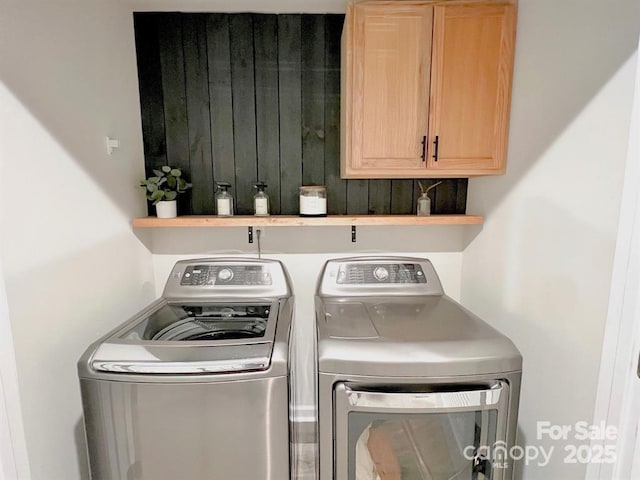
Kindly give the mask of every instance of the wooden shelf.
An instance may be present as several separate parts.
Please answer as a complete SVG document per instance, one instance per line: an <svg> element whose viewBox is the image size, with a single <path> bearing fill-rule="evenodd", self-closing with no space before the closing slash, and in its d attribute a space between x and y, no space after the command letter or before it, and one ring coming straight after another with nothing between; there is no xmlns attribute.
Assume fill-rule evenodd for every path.
<svg viewBox="0 0 640 480"><path fill-rule="evenodd" d="M159 219L155 217L145 217L133 219L132 223L135 228L225 227L292 226L417 226L440 225L475 225L482 224L484 220L482 216L468 215L436 215L421 217L414 215L333 215L325 217L308 217L277 215L265 217L243 216L223 217L199 215L195 216L181 216L170 219Z"/></svg>

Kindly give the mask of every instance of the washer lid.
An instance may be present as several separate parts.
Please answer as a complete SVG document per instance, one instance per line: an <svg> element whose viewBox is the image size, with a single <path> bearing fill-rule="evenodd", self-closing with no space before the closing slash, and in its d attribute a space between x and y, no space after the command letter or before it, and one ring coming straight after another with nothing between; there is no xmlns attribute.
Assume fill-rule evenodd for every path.
<svg viewBox="0 0 640 480"><path fill-rule="evenodd" d="M509 339L446 296L417 296L393 297L342 298L338 297L320 298L317 321L318 335L318 367L320 372L378 376L404 376L409 377L467 375L516 371L521 369L522 360L519 352Z"/></svg>
<svg viewBox="0 0 640 480"><path fill-rule="evenodd" d="M279 301L260 300L207 303L187 302L169 302L165 299L160 299L129 321L99 344L89 359L89 366L97 372L176 375L180 374L233 373L270 369L279 314Z"/></svg>
<svg viewBox="0 0 640 480"><path fill-rule="evenodd" d="M261 343L239 346L231 346L176 348L167 348L163 346L147 345L102 343L97 348L90 361L90 365L94 370L102 372L138 374L190 374L235 373L247 371L265 370L269 368L273 343Z"/></svg>

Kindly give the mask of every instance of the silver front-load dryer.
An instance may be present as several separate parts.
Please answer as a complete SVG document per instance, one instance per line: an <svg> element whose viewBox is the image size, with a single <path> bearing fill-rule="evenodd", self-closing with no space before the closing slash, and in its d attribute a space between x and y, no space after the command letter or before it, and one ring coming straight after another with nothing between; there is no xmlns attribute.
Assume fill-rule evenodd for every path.
<svg viewBox="0 0 640 480"><path fill-rule="evenodd" d="M289 477L288 379L288 347L293 308L293 296L287 274L280 261L220 258L180 261L172 270L161 298L118 328L89 347L78 363L91 475L93 480L174 480L178 479L285 480Z"/></svg>
<svg viewBox="0 0 640 480"><path fill-rule="evenodd" d="M317 334L319 472L320 480L374 480L378 479L419 480L511 480L514 463L503 455L515 442L522 360L521 355L510 340L444 294L440 281L431 263L427 259L394 257L360 257L327 261L319 280L315 301Z"/></svg>

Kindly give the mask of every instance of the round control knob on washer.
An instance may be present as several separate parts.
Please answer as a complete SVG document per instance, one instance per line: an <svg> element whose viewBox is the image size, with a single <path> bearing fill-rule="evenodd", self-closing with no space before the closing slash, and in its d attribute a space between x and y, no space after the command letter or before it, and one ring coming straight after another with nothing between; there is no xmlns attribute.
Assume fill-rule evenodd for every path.
<svg viewBox="0 0 640 480"><path fill-rule="evenodd" d="M381 282L387 280L389 276L389 274L388 270L384 267L378 267L373 272L374 276L377 280Z"/></svg>
<svg viewBox="0 0 640 480"><path fill-rule="evenodd" d="M232 270L228 268L222 268L218 273L218 279L221 281L226 282L230 281L233 277L234 275L233 270Z"/></svg>

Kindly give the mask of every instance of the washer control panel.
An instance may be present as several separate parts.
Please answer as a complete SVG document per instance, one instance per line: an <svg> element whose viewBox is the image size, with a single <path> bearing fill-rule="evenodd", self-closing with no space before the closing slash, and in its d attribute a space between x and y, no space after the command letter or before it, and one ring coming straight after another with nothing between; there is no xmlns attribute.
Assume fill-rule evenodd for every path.
<svg viewBox="0 0 640 480"><path fill-rule="evenodd" d="M262 298L287 297L292 295L292 290L289 279L283 264L276 260L250 258L214 257L178 261L174 266L167 280L162 296L167 299L179 299L183 301L217 301L222 298Z"/></svg>
<svg viewBox="0 0 640 480"><path fill-rule="evenodd" d="M188 265L182 275L180 285L185 286L213 286L218 285L241 286L267 286L272 284L271 274L260 265L219 265L203 264L201 265Z"/></svg>
<svg viewBox="0 0 640 480"><path fill-rule="evenodd" d="M376 284L380 283L397 284L415 284L426 283L426 278L423 269L419 264L411 263L348 263L340 266L336 281L339 284L353 285L354 284Z"/></svg>

